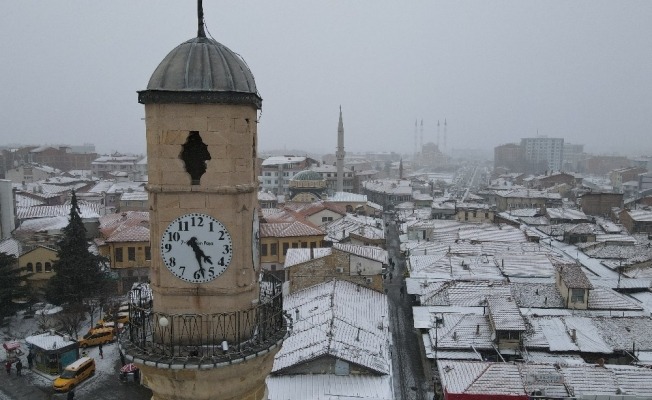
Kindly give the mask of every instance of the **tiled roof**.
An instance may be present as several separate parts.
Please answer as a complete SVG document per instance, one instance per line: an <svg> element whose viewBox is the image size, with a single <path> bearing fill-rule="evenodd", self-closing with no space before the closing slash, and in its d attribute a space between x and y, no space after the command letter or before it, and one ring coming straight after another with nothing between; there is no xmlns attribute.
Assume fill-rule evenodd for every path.
<svg viewBox="0 0 652 400"><path fill-rule="evenodd" d="M510 296L510 287L506 283L491 281L440 281L427 284L422 288L420 304L426 306L430 305L451 306L482 306L487 297L499 295L506 296Z"/></svg>
<svg viewBox="0 0 652 400"><path fill-rule="evenodd" d="M381 219L369 217L347 214L346 216L337 220L330 222L323 227L327 234L329 239L336 242L342 241L351 234L366 238L373 240L382 240L385 238L384 225Z"/></svg>
<svg viewBox="0 0 652 400"><path fill-rule="evenodd" d="M550 219L561 219L575 221L584 221L589 220L585 213L580 210L576 209L560 208L547 208L546 212Z"/></svg>
<svg viewBox="0 0 652 400"><path fill-rule="evenodd" d="M63 216L69 217L71 206L69 203L64 205L46 206L22 207L17 207L17 218L21 220L36 218ZM79 202L80 216L84 219L100 218L102 205L93 203Z"/></svg>
<svg viewBox="0 0 652 400"><path fill-rule="evenodd" d="M21 223L20 227L16 229L16 233L40 232L47 231L58 231L62 229L68 225L69 221L67 216L58 216L54 217L35 218L26 220Z"/></svg>
<svg viewBox="0 0 652 400"><path fill-rule="evenodd" d="M150 240L149 227L149 212L135 211L130 211L122 213L109 214L100 218L100 224L99 228L103 239L107 242L133 242L131 241L141 242Z"/></svg>
<svg viewBox="0 0 652 400"><path fill-rule="evenodd" d="M367 202L367 196L365 195L353 193L345 192L337 192L330 196L327 201L332 202Z"/></svg>
<svg viewBox="0 0 652 400"><path fill-rule="evenodd" d="M334 243L333 248L365 258L383 263L384 264L388 264L388 255L387 251L381 248L373 246L363 246L359 245L349 244Z"/></svg>
<svg viewBox="0 0 652 400"><path fill-rule="evenodd" d="M593 287L589 280L584 273L580 265L576 264L562 264L557 266L557 269L561 275L562 279L567 288L584 289L592 289Z"/></svg>
<svg viewBox="0 0 652 400"><path fill-rule="evenodd" d="M391 358L389 354L389 333L384 329L380 329L389 311L385 295L345 281L330 281L294 293L284 299L284 309L294 319L292 333L285 341L274 362L273 373L278 373L283 370L310 360L326 355L362 366L378 374L386 374L390 372Z"/></svg>
<svg viewBox="0 0 652 400"><path fill-rule="evenodd" d="M309 261L313 259L317 259L325 257L332 253L332 248L289 248L287 252L285 257L284 268L288 268Z"/></svg>
<svg viewBox="0 0 652 400"><path fill-rule="evenodd" d="M642 210L629 210L631 211L627 211L629 215L634 221L641 222L652 222L652 211Z"/></svg>
<svg viewBox="0 0 652 400"><path fill-rule="evenodd" d="M594 286L594 288L589 291L588 302L588 308L591 309L614 310L643 310L643 308L636 303L613 290L604 287Z"/></svg>
<svg viewBox="0 0 652 400"><path fill-rule="evenodd" d="M506 331L525 331L526 329L525 323L518 307L511 297L496 296L487 298L488 304L488 310L494 326L495 330Z"/></svg>
<svg viewBox="0 0 652 400"><path fill-rule="evenodd" d="M319 236L324 235L324 232L320 229L307 222L293 221L295 222L282 222L276 223L272 222L260 223L260 233L261 237L288 237L311 236Z"/></svg>
<svg viewBox="0 0 652 400"><path fill-rule="evenodd" d="M17 257L19 257L22 253L22 247L21 243L17 240L13 238L9 238L4 240L0 241L0 253L3 253Z"/></svg>
<svg viewBox="0 0 652 400"><path fill-rule="evenodd" d="M438 369L443 389L450 394L500 395L521 396L527 396L518 366L514 363L494 363L463 361L442 360L438 362Z"/></svg>

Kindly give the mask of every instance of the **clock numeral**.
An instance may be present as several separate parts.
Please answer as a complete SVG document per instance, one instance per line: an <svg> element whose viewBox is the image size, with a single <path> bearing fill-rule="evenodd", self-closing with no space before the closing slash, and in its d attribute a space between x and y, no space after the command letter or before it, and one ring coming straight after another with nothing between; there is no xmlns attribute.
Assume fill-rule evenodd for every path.
<svg viewBox="0 0 652 400"><path fill-rule="evenodd" d="M180 240L180 236L179 232L168 232L168 241L178 241Z"/></svg>
<svg viewBox="0 0 652 400"><path fill-rule="evenodd" d="M224 240L225 234L225 232L223 231L218 231L219 236L218 240Z"/></svg>
<svg viewBox="0 0 652 400"><path fill-rule="evenodd" d="M167 252L170 252L172 249L172 245L170 243L166 243L164 246L164 250Z"/></svg>
<svg viewBox="0 0 652 400"><path fill-rule="evenodd" d="M214 267L212 266L208 268L209 277L212 278L213 278L215 274L214 269Z"/></svg>
<svg viewBox="0 0 652 400"><path fill-rule="evenodd" d="M168 261L170 266L175 267L176 265L176 261L175 257L170 257L169 261Z"/></svg>
<svg viewBox="0 0 652 400"><path fill-rule="evenodd" d="M201 270L196 270L193 274L193 276L195 280L199 280L203 278L203 275L201 274Z"/></svg>
<svg viewBox="0 0 652 400"><path fill-rule="evenodd" d="M214 223L212 221L210 222L209 223L209 232L213 232L214 231L213 226Z"/></svg>
<svg viewBox="0 0 652 400"><path fill-rule="evenodd" d="M202 227L204 226L203 221L204 221L203 217L192 217L191 219L192 225L193 227L197 226L198 227ZM198 219L195 219L196 218Z"/></svg>
<svg viewBox="0 0 652 400"><path fill-rule="evenodd" d="M181 272L182 277L185 273L185 268L187 267L183 266L181 266L178 268L182 271Z"/></svg>
<svg viewBox="0 0 652 400"><path fill-rule="evenodd" d="M224 245L223 254L228 254L230 251L230 246L228 245Z"/></svg>
<svg viewBox="0 0 652 400"><path fill-rule="evenodd" d="M225 266L225 261L224 257L221 257L217 264L220 266Z"/></svg>

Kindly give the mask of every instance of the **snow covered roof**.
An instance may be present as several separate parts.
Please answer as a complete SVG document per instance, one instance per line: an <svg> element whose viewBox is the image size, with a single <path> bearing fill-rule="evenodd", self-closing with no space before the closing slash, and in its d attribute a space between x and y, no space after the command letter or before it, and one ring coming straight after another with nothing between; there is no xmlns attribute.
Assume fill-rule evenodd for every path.
<svg viewBox="0 0 652 400"><path fill-rule="evenodd" d="M17 218L21 220L35 218L63 216L69 217L71 206L70 204L65 204L63 205L44 206L24 207L17 207ZM99 218L101 214L101 205L94 203L79 202L79 213L82 219L92 219Z"/></svg>
<svg viewBox="0 0 652 400"><path fill-rule="evenodd" d="M639 222L652 222L652 211L644 210L629 210L631 211L626 211L632 219L633 220Z"/></svg>
<svg viewBox="0 0 652 400"><path fill-rule="evenodd" d="M260 237L287 237L310 236L319 236L324 235L324 232L320 229L307 222L297 221L291 222L268 222L260 224Z"/></svg>
<svg viewBox="0 0 652 400"><path fill-rule="evenodd" d="M284 268L288 268L311 260L316 259L322 258L328 256L332 253L332 248L289 248L287 252L285 257Z"/></svg>
<svg viewBox="0 0 652 400"><path fill-rule="evenodd" d="M25 339L26 343L30 344L42 349L48 350L52 350L69 346L78 342L76 340L72 339L68 336L63 336L57 333L46 332L41 334L26 337Z"/></svg>
<svg viewBox="0 0 652 400"><path fill-rule="evenodd" d="M491 296L510 296L510 290L509 286L506 282L486 281L439 281L429 282L424 280L416 287L417 293L410 291L415 289L414 285L408 285L408 294L420 294L420 304L424 306L430 305L453 306L482 306L487 298ZM415 279L410 279L410 282L419 282Z"/></svg>
<svg viewBox="0 0 652 400"><path fill-rule="evenodd" d="M415 256L410 256L408 266L410 272L410 276L414 278L428 278L446 280L496 280L501 281L506 279L494 263L486 263L477 257L465 257L454 255L447 256L442 254L435 255Z"/></svg>
<svg viewBox="0 0 652 400"><path fill-rule="evenodd" d="M557 268L565 285L569 288L580 289L592 289L593 286L585 274L580 265L576 264L562 264L557 266Z"/></svg>
<svg viewBox="0 0 652 400"><path fill-rule="evenodd" d="M586 221L589 219L583 211L577 209L563 208L547 208L546 211L547 214L550 219L557 219L575 221Z"/></svg>
<svg viewBox="0 0 652 400"><path fill-rule="evenodd" d="M0 253L3 253L17 257L19 257L22 253L22 247L21 243L17 240L13 238L7 238L7 239L0 241Z"/></svg>
<svg viewBox="0 0 652 400"><path fill-rule="evenodd" d="M353 193L345 192L335 192L333 195L328 197L327 201L334 202L360 202L362 203L367 202L367 196L365 195Z"/></svg>
<svg viewBox="0 0 652 400"><path fill-rule="evenodd" d="M338 243L334 243L332 248L345 252L382 263L384 264L388 264L388 255L387 251L381 248L374 246L364 246L352 244L344 243L346 244Z"/></svg>
<svg viewBox="0 0 652 400"><path fill-rule="evenodd" d="M303 156L271 156L266 159L262 162L262 166L283 165L281 164L299 163L305 161L307 157Z"/></svg>
<svg viewBox="0 0 652 400"><path fill-rule="evenodd" d="M448 360L440 360L438 363L438 370L443 390L449 394L462 394L484 396L490 395L517 396L527 396L521 375L518 366L514 363L494 363Z"/></svg>
<svg viewBox="0 0 652 400"><path fill-rule="evenodd" d="M487 298L488 309L490 317L493 323L494 329L498 331L517 331L524 332L526 328L523 317L518 307L511 297L496 296Z"/></svg>
<svg viewBox="0 0 652 400"><path fill-rule="evenodd" d="M389 310L385 295L346 281L330 281L296 292L284 298L284 309L293 317L293 327L291 335L285 341L274 362L273 373L278 373L286 369L323 356L329 356L364 367L377 374L388 374L391 369L391 358L389 354L389 333L384 327Z"/></svg>
<svg viewBox="0 0 652 400"><path fill-rule="evenodd" d="M310 375L268 376L266 382L269 394L267 398L271 400L303 400L307 399L316 400L395 400L393 391L392 380L390 376L354 375L338 376L330 374L308 374Z"/></svg>
<svg viewBox="0 0 652 400"><path fill-rule="evenodd" d="M122 201L147 201L148 199L148 192L144 191L134 191L132 192L125 192L121 194L120 199Z"/></svg>

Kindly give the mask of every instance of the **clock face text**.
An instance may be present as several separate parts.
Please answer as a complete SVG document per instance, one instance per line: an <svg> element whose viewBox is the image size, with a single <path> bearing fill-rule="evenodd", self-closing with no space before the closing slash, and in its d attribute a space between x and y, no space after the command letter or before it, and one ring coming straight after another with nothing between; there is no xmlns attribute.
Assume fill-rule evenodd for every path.
<svg viewBox="0 0 652 400"><path fill-rule="evenodd" d="M190 213L181 216L172 221L164 232L161 238L161 253L163 261L170 272L178 278L191 283L204 283L209 282L221 275L230 264L233 252L231 237L226 228L220 221L206 214Z"/></svg>

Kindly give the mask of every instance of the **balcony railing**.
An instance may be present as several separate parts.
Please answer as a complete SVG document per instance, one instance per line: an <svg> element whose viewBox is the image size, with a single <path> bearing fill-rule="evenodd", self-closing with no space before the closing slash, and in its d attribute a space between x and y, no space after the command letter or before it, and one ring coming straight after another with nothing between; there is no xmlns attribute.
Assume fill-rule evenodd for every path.
<svg viewBox="0 0 652 400"><path fill-rule="evenodd" d="M208 368L235 363L268 353L280 345L289 332L289 319L283 310L281 282L273 276L264 274L260 282L260 295L258 304L248 309L224 313L204 314L169 314L151 311L149 299L141 298L132 295L132 303L130 307L130 322L120 338L121 348L128 360L152 365L173 366L180 368Z"/></svg>

